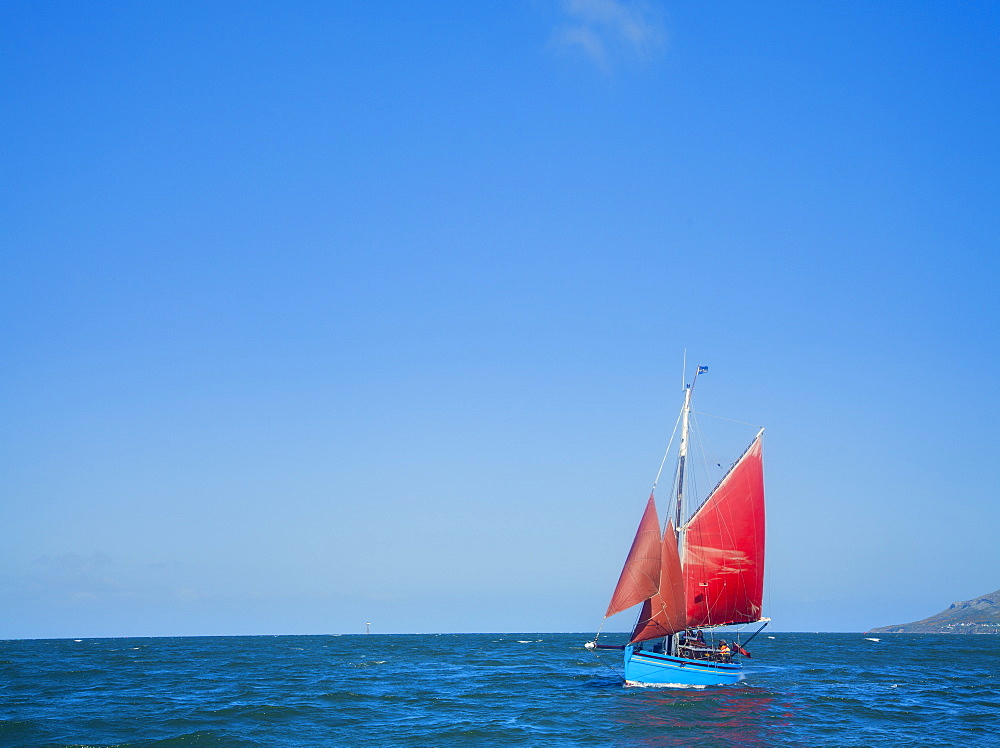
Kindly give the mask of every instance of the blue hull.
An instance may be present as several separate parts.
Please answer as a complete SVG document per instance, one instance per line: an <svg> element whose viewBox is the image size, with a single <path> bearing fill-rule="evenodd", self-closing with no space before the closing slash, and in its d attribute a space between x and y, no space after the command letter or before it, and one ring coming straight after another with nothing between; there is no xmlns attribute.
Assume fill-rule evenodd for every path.
<svg viewBox="0 0 1000 748"><path fill-rule="evenodd" d="M669 685L692 686L729 685L740 681L742 666L738 663L723 663L695 660L644 651L637 651L630 645L624 650L625 678L627 685Z"/></svg>

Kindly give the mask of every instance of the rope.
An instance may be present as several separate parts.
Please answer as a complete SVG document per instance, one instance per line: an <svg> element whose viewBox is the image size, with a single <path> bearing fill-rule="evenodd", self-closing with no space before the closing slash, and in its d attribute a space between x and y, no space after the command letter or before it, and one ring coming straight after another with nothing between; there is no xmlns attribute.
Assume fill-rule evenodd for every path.
<svg viewBox="0 0 1000 748"><path fill-rule="evenodd" d="M696 428L694 433L697 440L697 446L701 454L701 468L705 478L707 485L715 485L718 481L718 473L715 473L715 467L721 469L721 459L713 451L713 456L710 460L708 456L705 444L697 417L693 417ZM697 487L696 485L694 495L697 496ZM693 469L691 473L697 473Z"/></svg>
<svg viewBox="0 0 1000 748"><path fill-rule="evenodd" d="M615 668L607 663L600 655L598 650L591 650L591 651L602 665L613 672L618 678L624 681L624 670L619 671Z"/></svg>
<svg viewBox="0 0 1000 748"><path fill-rule="evenodd" d="M600 650L595 647L594 649L590 650L602 665L610 670L618 677L624 681L624 670L620 672L606 662L602 658L600 654ZM603 629L606 619L601 622L601 623L593 641L595 645L596 645Z"/></svg>
<svg viewBox="0 0 1000 748"><path fill-rule="evenodd" d="M596 633L593 641L596 644L601 634L607 619L605 617L602 621Z"/></svg>
<svg viewBox="0 0 1000 748"><path fill-rule="evenodd" d="M655 491L656 487L658 484L674 438L681 419L681 413L679 413L673 430L658 471L652 487L652 491Z"/></svg>
<svg viewBox="0 0 1000 748"><path fill-rule="evenodd" d="M693 410L690 412L699 414L705 416L722 420L730 421L736 423L751 426L760 429L760 425L724 417Z"/></svg>

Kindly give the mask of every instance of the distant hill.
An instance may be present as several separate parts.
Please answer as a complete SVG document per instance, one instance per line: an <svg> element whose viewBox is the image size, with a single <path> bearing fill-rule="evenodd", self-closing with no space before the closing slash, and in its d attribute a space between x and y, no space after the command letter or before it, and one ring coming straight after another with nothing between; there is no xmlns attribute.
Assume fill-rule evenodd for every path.
<svg viewBox="0 0 1000 748"><path fill-rule="evenodd" d="M966 601L954 603L940 613L916 622L870 629L871 633L917 633L1000 634L1000 590Z"/></svg>

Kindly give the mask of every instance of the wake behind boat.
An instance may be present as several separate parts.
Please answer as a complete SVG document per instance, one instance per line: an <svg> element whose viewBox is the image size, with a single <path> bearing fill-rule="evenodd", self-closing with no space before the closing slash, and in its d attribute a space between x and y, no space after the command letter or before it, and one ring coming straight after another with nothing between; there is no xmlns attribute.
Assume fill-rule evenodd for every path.
<svg viewBox="0 0 1000 748"><path fill-rule="evenodd" d="M706 498L689 511L686 495L692 395L698 376L709 369L699 366L690 385L685 385L685 396L679 420L681 429L673 491L674 513L661 532L655 500L657 477L618 582L606 612L605 619L641 603L640 613L626 645L598 644L599 635L585 646L592 650L616 649L624 651L624 678L627 685L707 686L733 684L742 678L739 655L750 656L738 638L730 644L714 635L718 627L770 621L762 616L764 545L765 536L762 449L763 428Z"/></svg>

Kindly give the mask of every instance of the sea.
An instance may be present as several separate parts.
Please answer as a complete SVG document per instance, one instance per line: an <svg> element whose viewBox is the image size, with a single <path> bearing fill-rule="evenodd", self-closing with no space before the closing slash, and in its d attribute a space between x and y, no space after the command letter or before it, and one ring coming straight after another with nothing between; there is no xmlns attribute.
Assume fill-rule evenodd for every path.
<svg viewBox="0 0 1000 748"><path fill-rule="evenodd" d="M168 747L399 746L1000 746L1000 636L765 633L751 643L743 681L733 686L697 689L624 687L620 675L620 653L585 651L586 634L519 633L515 634L343 635L80 639L0 641L0 746L145 746Z"/></svg>

